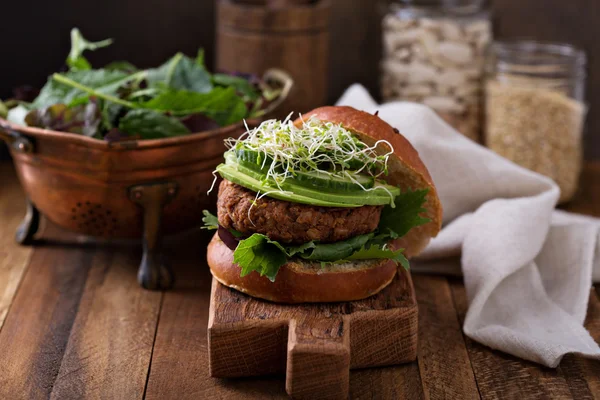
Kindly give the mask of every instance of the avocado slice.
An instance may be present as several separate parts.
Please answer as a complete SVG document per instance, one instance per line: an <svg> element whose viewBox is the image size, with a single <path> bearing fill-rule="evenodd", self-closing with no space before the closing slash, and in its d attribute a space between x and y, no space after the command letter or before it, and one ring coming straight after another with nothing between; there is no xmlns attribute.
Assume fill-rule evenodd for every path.
<svg viewBox="0 0 600 400"><path fill-rule="evenodd" d="M242 173L231 165L221 164L215 169L223 178L247 188L256 192L269 193L268 196L279 200L281 200L317 206L332 207L342 207L346 208L357 207L359 206L314 199L289 192L282 192L269 186L264 185L262 182L252 177Z"/></svg>
<svg viewBox="0 0 600 400"><path fill-rule="evenodd" d="M367 205L387 205L391 203L392 199L386 190L382 190L367 192L335 193L327 192L323 192L302 186L294 184L293 179L288 179L279 186L286 192L281 192L274 182L269 183L264 174L258 172L233 162L230 158L227 164L222 164L217 167L217 171L226 179L255 191L263 193L269 193L268 196L288 201L314 205L318 206L341 207L353 207ZM399 189L389 185L384 186L388 189L394 198L401 193Z"/></svg>

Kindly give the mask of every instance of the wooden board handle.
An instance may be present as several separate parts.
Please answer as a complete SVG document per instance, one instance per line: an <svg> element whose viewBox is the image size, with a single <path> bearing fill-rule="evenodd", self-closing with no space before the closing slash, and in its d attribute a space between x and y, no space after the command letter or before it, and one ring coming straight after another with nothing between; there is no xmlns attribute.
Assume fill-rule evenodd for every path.
<svg viewBox="0 0 600 400"><path fill-rule="evenodd" d="M348 399L350 360L349 325L350 321L346 317L333 316L327 319L311 320L309 325L300 320L296 319L290 321L287 352L286 390L291 397L299 399Z"/></svg>
<svg viewBox="0 0 600 400"><path fill-rule="evenodd" d="M208 327L209 367L211 376L225 378L281 374L286 373L286 391L295 399L347 399L349 394L349 369L391 365L415 360L417 355L418 311L410 274L403 268L389 286L377 294L366 299L342 303L279 304L254 298L222 285L213 279Z"/></svg>

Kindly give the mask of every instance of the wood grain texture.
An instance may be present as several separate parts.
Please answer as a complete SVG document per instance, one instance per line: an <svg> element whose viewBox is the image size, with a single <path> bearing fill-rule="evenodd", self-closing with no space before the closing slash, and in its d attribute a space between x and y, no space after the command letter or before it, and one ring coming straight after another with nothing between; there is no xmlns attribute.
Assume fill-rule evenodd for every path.
<svg viewBox="0 0 600 400"><path fill-rule="evenodd" d="M416 359L417 308L409 272L401 270L389 286L376 295L364 300L343 303L288 305L271 303L250 297L213 281L209 319L209 360L211 376L220 377L251 376L286 372L286 391L294 398L347 398L349 388L349 369L398 364Z"/></svg>
<svg viewBox="0 0 600 400"><path fill-rule="evenodd" d="M350 399L363 400L397 400L401 399L414 400L427 399L423 391L422 383L417 362L413 362L397 366L378 368L373 368L351 371L350 376Z"/></svg>
<svg viewBox="0 0 600 400"><path fill-rule="evenodd" d="M210 235L203 231L171 238L165 244L178 279L176 289L165 294L160 308L161 294L140 291L134 283L139 252L138 246L92 244L49 225L42 233L42 242L33 250L29 264L12 302L0 335L0 399L74 398L89 397L120 398L142 398L146 383L145 397L153 399L287 399L284 376L280 375L247 379L218 379L209 377L207 331L211 276L204 260L204 254ZM420 361L399 366L362 369L350 371L350 399L386 399L465 398L472 387L464 372L465 358L456 333L465 316L466 300L462 283L451 279L449 287L455 304L449 301L445 278L418 276L415 282L420 310ZM573 398L577 399L600 398L600 362L567 355L557 370L545 369L489 349L464 338L466 349L482 398ZM590 297L586 326L595 340L600 341L600 292L597 286ZM15 193L19 190L9 168L0 164L8 173L0 190L0 216L10 215L4 210L15 205L2 202L7 193ZM600 203L587 195L569 205L571 210L599 213ZM587 167L586 193L594 194L600 177L600 167ZM157 329L150 362L148 349L152 347L153 329ZM12 249L2 253L12 258ZM452 397L448 393L468 393Z"/></svg>
<svg viewBox="0 0 600 400"><path fill-rule="evenodd" d="M172 291L166 292L161 310L146 395L146 399L163 399L175 395L181 399L215 398L222 399L288 399L285 389L285 381L282 376L260 377L249 379L226 379L210 378L208 370L208 352L207 335L209 296L212 278L203 257L206 245L212 235L203 232L179 238L177 249L170 257L177 276L176 286ZM350 399L424 399L418 365L414 362L399 366L356 370L350 372Z"/></svg>
<svg viewBox="0 0 600 400"><path fill-rule="evenodd" d="M567 355L560 364L560 368L568 382L573 398L579 399L594 398L600 398L600 361L587 359L571 355ZM589 300L585 326L588 330L596 342L600 343L600 299L593 288L590 292L590 300Z"/></svg>
<svg viewBox="0 0 600 400"><path fill-rule="evenodd" d="M10 306L26 269L31 253L31 248L18 245L14 239L15 232L25 212L25 197L17 181L12 165L3 162L0 166L0 180L2 186L0 190L0 331L1 331Z"/></svg>
<svg viewBox="0 0 600 400"><path fill-rule="evenodd" d="M160 400L175 396L179 399L209 399L214 398L230 400L242 398L247 399L287 399L284 382L281 378L239 379L216 379L210 377L208 369L207 327L208 323L209 299L212 278L205 260L205 250L212 234L205 231L177 238L177 250L169 256L177 278L175 288L165 294L161 310L145 399L155 399Z"/></svg>
<svg viewBox="0 0 600 400"><path fill-rule="evenodd" d="M276 113L279 118L285 118L291 111L304 113L324 104L327 100L329 45L328 25L330 5L330 0L320 0L313 5L278 7L252 7L229 0L217 0L217 54L216 69L226 71L241 71L261 76L268 68L279 68L288 72L295 82L288 97Z"/></svg>
<svg viewBox="0 0 600 400"><path fill-rule="evenodd" d="M28 268L0 334L0 398L20 398L35 399L48 398L59 371L60 366L92 262L93 248L82 246L72 248L67 251L59 246L49 244L35 249ZM53 226L48 226L43 233L52 235L58 232Z"/></svg>
<svg viewBox="0 0 600 400"><path fill-rule="evenodd" d="M458 319L449 286L446 278L423 275L414 276L415 290L419 307L419 344L418 359L423 385L423 389L428 399L479 399L479 393L463 337L461 324Z"/></svg>
<svg viewBox="0 0 600 400"><path fill-rule="evenodd" d="M96 249L69 339L51 395L51 399L92 398L123 399L142 398L152 351L162 293L144 290L137 284L135 267L139 260L140 249L136 246L101 246Z"/></svg>
<svg viewBox="0 0 600 400"><path fill-rule="evenodd" d="M572 398L569 386L561 370L542 367L538 365L489 348L473 341L465 336L465 341L479 390L482 399L543 399L554 398L567 399ZM464 321L467 308L467 302L466 291L461 281L453 280L449 283L461 326Z"/></svg>

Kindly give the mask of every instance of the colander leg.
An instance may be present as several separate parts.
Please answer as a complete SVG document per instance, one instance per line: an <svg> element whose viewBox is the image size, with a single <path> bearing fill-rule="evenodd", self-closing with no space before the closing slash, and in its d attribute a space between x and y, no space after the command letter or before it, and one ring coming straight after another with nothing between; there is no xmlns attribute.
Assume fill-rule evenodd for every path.
<svg viewBox="0 0 600 400"><path fill-rule="evenodd" d="M40 212L34 205L28 197L26 203L26 214L21 223L17 229L15 236L16 242L22 245L32 245L34 240L33 237L37 232L39 228L40 218Z"/></svg>
<svg viewBox="0 0 600 400"><path fill-rule="evenodd" d="M177 189L176 183L170 182L158 183L134 186L130 190L130 198L143 208L144 237L143 242L143 254L140 266L138 272L138 282L143 288L151 290L165 290L171 288L174 282L174 274L164 258L162 251L161 241L162 237L161 230L161 220L163 207L176 195Z"/></svg>

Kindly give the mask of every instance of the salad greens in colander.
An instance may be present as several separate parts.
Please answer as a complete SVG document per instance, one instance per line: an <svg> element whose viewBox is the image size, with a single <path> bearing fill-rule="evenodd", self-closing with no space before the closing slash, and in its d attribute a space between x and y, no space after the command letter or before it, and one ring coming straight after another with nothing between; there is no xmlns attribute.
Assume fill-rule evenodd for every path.
<svg viewBox="0 0 600 400"><path fill-rule="evenodd" d="M139 69L127 62L121 61L110 63L103 68L93 69L83 52L96 50L110 45L112 40L108 39L92 43L83 37L78 29L71 30L71 49L66 60L67 72L52 74L33 101L28 102L18 98L0 102L0 117L6 117L12 123L80 134L110 141L129 139L151 139L182 135L225 126L250 118L263 115L270 103L279 96L281 90L270 87L255 76L239 74L211 74L206 70L202 49L194 59L179 52L157 68Z"/></svg>

